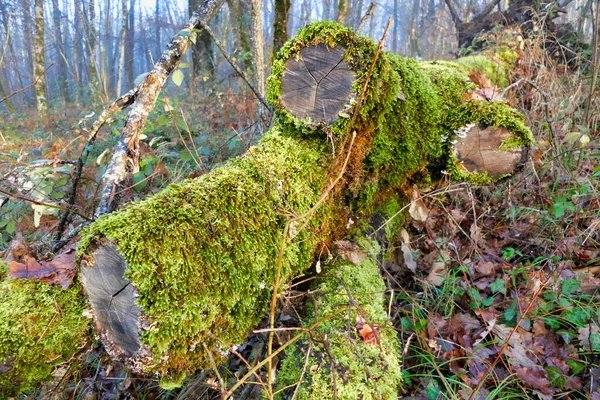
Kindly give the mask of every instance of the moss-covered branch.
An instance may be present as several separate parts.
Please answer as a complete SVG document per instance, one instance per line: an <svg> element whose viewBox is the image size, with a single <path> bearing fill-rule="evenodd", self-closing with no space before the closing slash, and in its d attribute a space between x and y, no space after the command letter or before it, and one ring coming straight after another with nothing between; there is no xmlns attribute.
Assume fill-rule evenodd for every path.
<svg viewBox="0 0 600 400"><path fill-rule="evenodd" d="M380 249L376 243L365 240L361 243L365 248L355 252L364 252L365 258L358 266L345 261L333 263L315 285L313 293L316 298L307 302L309 308L304 325L307 327L349 305L349 310L332 318L321 324L302 340L291 345L286 351L286 357L277 378L277 389L284 389L277 398L290 398L292 393L296 393L295 399L396 399L402 382L400 355L401 351L395 330L390 326L385 309L385 285L380 275L376 259Z"/></svg>

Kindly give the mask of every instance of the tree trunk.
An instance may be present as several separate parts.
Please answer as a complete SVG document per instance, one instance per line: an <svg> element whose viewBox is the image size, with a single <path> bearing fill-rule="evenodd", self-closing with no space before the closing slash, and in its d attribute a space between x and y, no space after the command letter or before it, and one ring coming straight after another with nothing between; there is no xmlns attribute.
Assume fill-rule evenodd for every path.
<svg viewBox="0 0 600 400"><path fill-rule="evenodd" d="M336 20L341 24L345 24L345 21L347 13L347 0L339 0L338 5L338 11Z"/></svg>
<svg viewBox="0 0 600 400"><path fill-rule="evenodd" d="M34 61L34 80L39 78L40 80L35 88L36 98L36 106L39 113L43 115L47 112L47 104L45 78L43 75L45 68L45 48L44 29L45 25L44 14L43 0L35 0L35 29L36 35L33 55Z"/></svg>
<svg viewBox="0 0 600 400"><path fill-rule="evenodd" d="M379 53L376 44L335 23L317 23L306 28L284 46L274 62L268 98L276 108L278 121L255 147L242 156L201 177L175 184L158 194L97 220L84 234L80 243L82 284L90 301L100 337L110 354L140 373L159 373L179 377L200 368L209 367L212 359L223 360L225 349L243 341L249 331L263 316L274 288L300 274L310 266L314 256L348 234L350 220L367 219L388 197L399 192L408 179L437 166L458 179L485 182L514 171L533 139L520 114L502 102L473 99L476 85L469 80L470 63L421 63L387 53ZM474 64L489 67L495 62L484 57Z"/></svg>
<svg viewBox="0 0 600 400"><path fill-rule="evenodd" d="M278 375L275 390L284 392L274 398L326 399L397 399L402 382L401 350L396 331L391 326L386 308L386 286L381 276L377 260L381 255L378 243L363 239L359 247L345 240L339 243L336 262L330 264L320 279L312 285L312 301L307 301L307 310L302 327L310 331L312 335L305 335L286 349L285 357Z"/></svg>
<svg viewBox="0 0 600 400"><path fill-rule="evenodd" d="M204 30L200 30L196 37L196 42L192 47L192 78L201 78L204 76L211 78L214 76L214 60L212 48L212 40L209 34ZM190 18L193 13L200 6L201 2L200 0L189 0L189 5L188 9Z"/></svg>
<svg viewBox="0 0 600 400"><path fill-rule="evenodd" d="M58 77L60 90L62 98L65 104L70 104L70 96L67 85L67 68L65 60L65 54L62 35L61 21L60 8L59 10L58 0L52 0L53 10L52 14L55 34L55 43L57 50Z"/></svg>
<svg viewBox="0 0 600 400"><path fill-rule="evenodd" d="M135 0L130 0L127 22L126 36L125 41L125 78L126 76L125 82L127 90L133 87L133 83L135 78L135 45Z"/></svg>
<svg viewBox="0 0 600 400"><path fill-rule="evenodd" d="M119 50L117 80L115 91L115 97L120 97L123 86L124 75L125 61L125 53L128 15L127 0L122 0L121 7L122 12L121 16L122 20L120 41L119 46Z"/></svg>
<svg viewBox="0 0 600 400"><path fill-rule="evenodd" d="M251 24L250 9L245 1L235 0L228 0L227 3L230 10L232 19L235 23L235 30L239 40L239 50L236 45L236 55L242 62L246 70L249 74L253 75L253 59L251 43L248 33L251 31Z"/></svg>
<svg viewBox="0 0 600 400"><path fill-rule="evenodd" d="M265 97L266 88L264 60L264 48L265 44L263 34L262 15L262 10L263 0L252 0L252 28L254 57L254 73L257 90L262 97ZM259 103L258 108L258 119L261 126L266 125L266 113L267 111L263 105Z"/></svg>
<svg viewBox="0 0 600 400"><path fill-rule="evenodd" d="M272 52L274 56L288 39L288 20L291 4L290 0L275 0L275 14L273 26L274 31L273 36L273 47Z"/></svg>

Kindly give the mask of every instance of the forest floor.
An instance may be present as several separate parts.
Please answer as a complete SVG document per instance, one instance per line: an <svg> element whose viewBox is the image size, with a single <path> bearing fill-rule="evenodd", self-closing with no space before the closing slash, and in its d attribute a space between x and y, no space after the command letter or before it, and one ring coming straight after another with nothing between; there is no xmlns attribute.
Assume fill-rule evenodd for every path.
<svg viewBox="0 0 600 400"><path fill-rule="evenodd" d="M588 70L569 69L543 56L541 48L524 48L519 81L504 94L511 104L524 112L537 140L522 171L507 180L487 186L442 182L421 191L416 213L407 213L407 222L399 240L388 249L390 256L380 267L388 285L390 318L402 341L405 384L399 397L431 399L572 398L600 398L600 105L596 96L589 109L590 77ZM202 173L231 156L238 155L257 140L251 125L253 110L251 94L228 90L218 91L207 86L183 100L168 100L162 97L145 131L141 170L134 179L134 199L159 191L165 184ZM47 204L63 206L73 167L57 160L76 160L83 148L85 129L95 120L89 110L55 107L45 119L31 113L4 116L0 132L0 190L14 193L17 187L23 197ZM183 388L168 392L158 387L157 381L129 375L123 367L113 363L98 345L82 357L81 369L72 374L62 394L64 398L90 399L129 398L149 399L190 398L219 398L218 381L210 371L188 379ZM33 256L41 257L48 248L58 221L55 208L22 200L8 199L0 191L0 250L25 243ZM76 203L81 213L89 215L108 157L124 118L120 116L112 124L113 133L105 131L90 152ZM250 353L261 348L261 335L255 335L240 352ZM231 383L236 380L236 362L232 361L223 376ZM246 398L256 398L257 390L246 390ZM42 397L48 386L27 398Z"/></svg>

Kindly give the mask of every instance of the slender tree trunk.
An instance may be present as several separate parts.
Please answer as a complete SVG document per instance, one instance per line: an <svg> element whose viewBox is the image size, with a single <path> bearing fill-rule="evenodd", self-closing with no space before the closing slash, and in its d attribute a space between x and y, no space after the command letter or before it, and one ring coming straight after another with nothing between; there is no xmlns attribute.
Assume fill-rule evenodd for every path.
<svg viewBox="0 0 600 400"><path fill-rule="evenodd" d="M73 57L73 61L71 65L72 74L75 81L80 87L83 87L83 72L85 69L85 56L83 50L82 40L83 36L82 27L83 25L81 21L82 17L80 0L74 0L74 14ZM80 91L76 91L75 96L78 102Z"/></svg>
<svg viewBox="0 0 600 400"><path fill-rule="evenodd" d="M34 57L34 80L40 77L40 81L36 86L36 107L39 113L43 115L47 113L47 98L45 80L43 76L45 68L45 50L44 29L45 25L44 14L43 0L35 0L35 30L36 34L33 57Z"/></svg>
<svg viewBox="0 0 600 400"><path fill-rule="evenodd" d="M11 27L9 19L10 15L6 9L5 3L0 2L0 11L3 20L5 32L5 37L11 35L10 28ZM6 79L7 75L7 69L1 69L2 75L0 79L0 97L5 97L7 94L7 90L4 86L2 82L3 80L9 84L10 84L10 80ZM15 113L16 111L10 99L6 99L4 103L5 103L7 110L12 113ZM9 39L9 46L8 51L12 53L12 58L15 59L14 54L14 50L11 42ZM0 42L0 43L4 43L4 41Z"/></svg>
<svg viewBox="0 0 600 400"><path fill-rule="evenodd" d="M3 85L1 77L2 78L4 75L2 70L2 75L0 75L0 98L4 98L7 94ZM8 99L3 102L6 106L7 110L11 113L15 113L16 111L14 107L10 101L10 99Z"/></svg>
<svg viewBox="0 0 600 400"><path fill-rule="evenodd" d="M204 76L210 77L214 76L215 61L213 56L212 47L212 40L209 34L206 31L202 30L196 35L196 42L192 47L192 74L193 78L196 78ZM188 6L189 18L196 11L202 2L199 0L189 0Z"/></svg>
<svg viewBox="0 0 600 400"><path fill-rule="evenodd" d="M126 33L125 48L125 76L126 90L129 90L133 85L135 74L134 62L135 54L135 0L130 0Z"/></svg>
<svg viewBox="0 0 600 400"><path fill-rule="evenodd" d="M123 85L124 76L125 56L125 46L127 29L128 11L127 4L127 0L122 0L122 19L121 40L119 46L119 52L116 89L115 87L116 98L120 96Z"/></svg>
<svg viewBox="0 0 600 400"><path fill-rule="evenodd" d="M254 64L256 87L260 95L264 97L266 89L265 86L264 48L265 44L264 41L262 23L262 0L252 0L252 27L254 50ZM264 122L266 110L262 104L259 104L258 113L259 121Z"/></svg>
<svg viewBox="0 0 600 400"><path fill-rule="evenodd" d="M253 75L253 59L252 48L248 33L250 32L251 26L250 9L245 1L235 0L228 0L227 4L230 10L231 18L234 22L236 27L235 30L240 44L236 48L240 47L236 53L248 72Z"/></svg>
<svg viewBox="0 0 600 400"><path fill-rule="evenodd" d="M155 20L154 32L155 48L155 59L157 60L159 56L160 58L161 52L160 27L159 21L160 9L160 2L161 1L157 0L155 2L155 16L154 14Z"/></svg>
<svg viewBox="0 0 600 400"><path fill-rule="evenodd" d="M58 78L59 82L58 82L62 98L65 103L66 104L70 103L70 95L67 83L67 68L65 60L65 54L63 42L63 38L61 24L61 13L59 7L58 0L52 0L53 12L52 12L55 36L55 43L57 50Z"/></svg>
<svg viewBox="0 0 600 400"><path fill-rule="evenodd" d="M339 0L338 6L337 21L342 24L346 24L345 23L347 12L347 0Z"/></svg>
<svg viewBox="0 0 600 400"><path fill-rule="evenodd" d="M392 52L397 53L398 53L398 31L399 25L398 4L398 0L393 0L393 20L392 41Z"/></svg>
<svg viewBox="0 0 600 400"><path fill-rule="evenodd" d="M282 46L288 39L288 21L291 4L290 0L275 0L274 8L275 10L275 14L273 26L273 46L272 53L276 54Z"/></svg>
<svg viewBox="0 0 600 400"><path fill-rule="evenodd" d="M19 82L19 86L23 87L35 80L34 65L33 67L34 59L34 35L35 29L25 29L23 48L27 49L26 53L29 53L24 56L25 74L17 74ZM31 5L30 1L22 0L20 5L24 11L22 15L22 22L23 26L31 27L35 27L35 20L32 16L31 11ZM36 107L35 96L35 89L30 89L27 91L26 102L27 107ZM20 49L18 47L14 53L15 57ZM23 79L26 77L31 77L31 80Z"/></svg>

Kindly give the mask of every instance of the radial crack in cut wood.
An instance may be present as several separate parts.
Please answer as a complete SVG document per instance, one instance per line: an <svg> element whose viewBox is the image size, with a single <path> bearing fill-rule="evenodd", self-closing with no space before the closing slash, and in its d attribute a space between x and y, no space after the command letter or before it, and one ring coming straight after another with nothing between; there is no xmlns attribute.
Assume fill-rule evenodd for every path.
<svg viewBox="0 0 600 400"><path fill-rule="evenodd" d="M339 45L330 49L323 43L317 45L301 48L299 59L291 58L287 60L286 67L282 80L282 98L283 106L299 119L309 118L312 122L317 124L324 123L328 125L338 120L340 114L351 101L352 85L356 78L355 72L351 70L348 64L344 59L345 48Z"/></svg>
<svg viewBox="0 0 600 400"><path fill-rule="evenodd" d="M491 176L495 177L513 173L517 167L521 164L526 156L526 147L520 147L509 150L502 150L502 145L503 141L512 138L513 134L508 129L500 127L491 127L474 126L459 135L455 147L456 155L465 169L472 173L479 173L485 171Z"/></svg>
<svg viewBox="0 0 600 400"><path fill-rule="evenodd" d="M140 310L135 301L137 295L134 288L129 281L123 277L127 267L125 260L115 247L111 243L100 246L91 252L91 260L81 267L81 279L90 303L95 314L96 325L109 354L113 357L125 356L130 357L140 350Z"/></svg>

